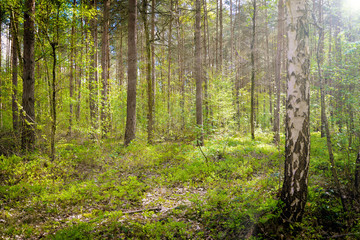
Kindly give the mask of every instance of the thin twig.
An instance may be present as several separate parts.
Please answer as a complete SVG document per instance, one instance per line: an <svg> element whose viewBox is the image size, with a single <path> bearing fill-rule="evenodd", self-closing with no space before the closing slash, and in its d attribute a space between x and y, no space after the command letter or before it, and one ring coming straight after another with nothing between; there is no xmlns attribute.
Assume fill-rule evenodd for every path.
<svg viewBox="0 0 360 240"><path fill-rule="evenodd" d="M153 208L145 209L131 210L133 211L122 212L125 214L132 214L139 213L147 211L161 211L162 209L162 207L155 207Z"/></svg>

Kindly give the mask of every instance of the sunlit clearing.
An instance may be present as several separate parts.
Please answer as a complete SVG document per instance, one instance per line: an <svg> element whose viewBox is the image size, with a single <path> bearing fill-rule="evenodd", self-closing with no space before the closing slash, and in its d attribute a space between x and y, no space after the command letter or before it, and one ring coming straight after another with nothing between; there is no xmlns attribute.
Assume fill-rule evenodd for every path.
<svg viewBox="0 0 360 240"><path fill-rule="evenodd" d="M360 1L358 0L345 0L344 3L344 8L353 12L359 12L360 10Z"/></svg>

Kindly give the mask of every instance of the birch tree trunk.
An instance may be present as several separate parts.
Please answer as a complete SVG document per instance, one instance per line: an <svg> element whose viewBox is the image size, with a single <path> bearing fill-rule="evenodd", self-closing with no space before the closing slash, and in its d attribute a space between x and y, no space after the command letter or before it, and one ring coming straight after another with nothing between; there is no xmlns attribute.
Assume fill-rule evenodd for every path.
<svg viewBox="0 0 360 240"><path fill-rule="evenodd" d="M288 52L287 59L288 63L287 76L287 92L286 115L286 122L285 126L286 132L285 159L285 163L284 180L281 195L281 200L284 204L282 210L282 220L286 223L301 221L307 199L308 178L308 174L310 155L309 107L310 93L309 77L310 65L308 45L309 32L306 1L296 0L288 0L286 3L288 15L287 17L288 45Z"/></svg>

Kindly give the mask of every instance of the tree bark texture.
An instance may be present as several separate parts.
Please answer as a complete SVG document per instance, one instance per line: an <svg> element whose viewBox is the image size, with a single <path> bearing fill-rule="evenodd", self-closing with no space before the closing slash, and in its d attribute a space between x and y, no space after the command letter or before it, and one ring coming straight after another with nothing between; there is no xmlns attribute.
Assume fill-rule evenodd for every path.
<svg viewBox="0 0 360 240"><path fill-rule="evenodd" d="M22 116L22 138L21 145L23 150L28 151L33 151L35 144L35 59L34 55L35 33L34 21L35 7L35 0L26 0L25 4L24 21L24 25L23 62L23 90L22 103L23 107Z"/></svg>
<svg viewBox="0 0 360 240"><path fill-rule="evenodd" d="M105 135L109 130L110 126L109 125L110 121L109 116L108 90L109 64L109 16L110 4L110 0L104 0L103 5L103 22L102 45L101 59L102 73L102 94L101 98L102 98L101 117L101 121L102 131Z"/></svg>
<svg viewBox="0 0 360 240"><path fill-rule="evenodd" d="M91 65L90 69L89 86L89 92L90 118L91 124L94 129L97 129L98 107L98 73L97 68L98 64L97 49L97 16L93 16L90 20L90 24L91 38L92 44L90 52L90 61ZM90 5L91 9L96 9L96 4L97 6L96 0L91 0Z"/></svg>
<svg viewBox="0 0 360 240"><path fill-rule="evenodd" d="M153 138L153 88L151 75L152 71L151 45L150 34L147 15L148 4L148 0L143 0L142 5L142 9L141 13L144 26L145 36L145 41L146 41L145 45L146 55L146 76L147 84L148 106L148 124L147 128L148 134L148 143L152 144Z"/></svg>
<svg viewBox="0 0 360 240"><path fill-rule="evenodd" d="M284 180L281 195L281 200L284 204L282 210L282 220L287 223L296 222L301 221L304 212L305 204L307 200L308 174L310 155L309 103L310 98L309 69L310 65L308 45L309 31L306 2L301 0L288 0L286 3L288 15L287 18L288 44L288 50L287 59L288 63L287 76L287 92L286 115L286 122L285 126L286 132L285 159L285 163Z"/></svg>
<svg viewBox="0 0 360 240"><path fill-rule="evenodd" d="M256 28L256 11L257 13L256 4L256 0L253 0L253 6L252 25L252 39L250 49L251 47L251 111L250 115L251 135L252 139L255 139L255 75L256 71L255 66L255 48Z"/></svg>
<svg viewBox="0 0 360 240"><path fill-rule="evenodd" d="M17 97L18 85L18 51L17 34L18 22L14 12L12 10L11 15L11 25L12 45L12 49L11 53L12 57L12 106L13 128L14 132L18 132L19 130L19 120L18 101ZM1 55L1 50L0 52L0 57Z"/></svg>
<svg viewBox="0 0 360 240"><path fill-rule="evenodd" d="M219 11L219 70L220 72L218 73L222 74L223 55L223 0L220 0Z"/></svg>
<svg viewBox="0 0 360 240"><path fill-rule="evenodd" d="M170 130L171 126L172 119L171 118L171 107L170 102L171 84L171 69L172 51L172 22L173 18L172 14L173 10L173 4L172 0L170 0L170 21L169 26L168 45L168 67L167 86L167 109L169 118L168 123L168 131Z"/></svg>
<svg viewBox="0 0 360 240"><path fill-rule="evenodd" d="M69 133L71 136L72 132L73 114L73 106L74 86L74 70L75 66L74 55L74 50L75 46L74 42L75 34L75 14L76 0L74 0L73 5L74 10L73 11L73 16L71 30L71 38L70 43L71 41L70 52L70 69L69 86L70 100L70 104L69 127Z"/></svg>
<svg viewBox="0 0 360 240"><path fill-rule="evenodd" d="M125 146L128 146L133 139L135 139L136 127L136 96L137 74L137 59L136 36L136 32L137 10L137 0L129 0L128 17L128 78L127 101L127 114L125 134Z"/></svg>
<svg viewBox="0 0 360 240"><path fill-rule="evenodd" d="M52 92L51 99L51 115L52 119L51 124L51 160L54 161L55 159L55 138L57 123L56 101L56 72L57 58L56 53L57 43L52 42L54 43L51 43L52 51L53 62L52 71L52 83L51 88Z"/></svg>
<svg viewBox="0 0 360 240"><path fill-rule="evenodd" d="M275 75L276 97L276 104L274 110L274 124L273 128L274 134L274 141L277 145L278 144L280 140L280 110L281 88L281 71L282 47L283 33L284 11L284 4L283 0L279 0L278 5L278 10L277 43L277 49L275 63Z"/></svg>
<svg viewBox="0 0 360 240"><path fill-rule="evenodd" d="M196 6L195 29L195 69L196 91L196 122L199 129L198 145L202 146L203 144L203 123L202 100L202 72L201 49L201 0L196 0Z"/></svg>

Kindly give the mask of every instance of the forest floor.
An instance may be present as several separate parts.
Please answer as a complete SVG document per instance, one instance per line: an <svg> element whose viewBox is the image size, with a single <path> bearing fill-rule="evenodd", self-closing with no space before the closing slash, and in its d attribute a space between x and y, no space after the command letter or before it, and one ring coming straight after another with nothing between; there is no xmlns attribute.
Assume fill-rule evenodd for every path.
<svg viewBox="0 0 360 240"><path fill-rule="evenodd" d="M164 142L151 146L139 141L134 142L125 149L118 140L107 139L100 142L77 140L60 140L57 145L57 159L52 163L45 154L38 152L29 156L0 156L0 239L195 239L276 239L280 236L271 236L261 228L262 224L276 217L274 211L278 205L279 189L282 183L284 151L283 147L278 148L273 144L271 135L263 133L254 141L248 137L230 136L213 138L200 148L193 142ZM347 225L349 217L344 215L336 192L333 186L327 154L326 142L318 133L314 133L311 140L312 144L308 201L303 222L292 227L297 230L297 239L360 238L360 223ZM355 153L344 152L336 148L337 165L344 187L351 182L349 178L354 168ZM352 223L360 220L359 216L352 216ZM254 237L255 224L258 234Z"/></svg>

